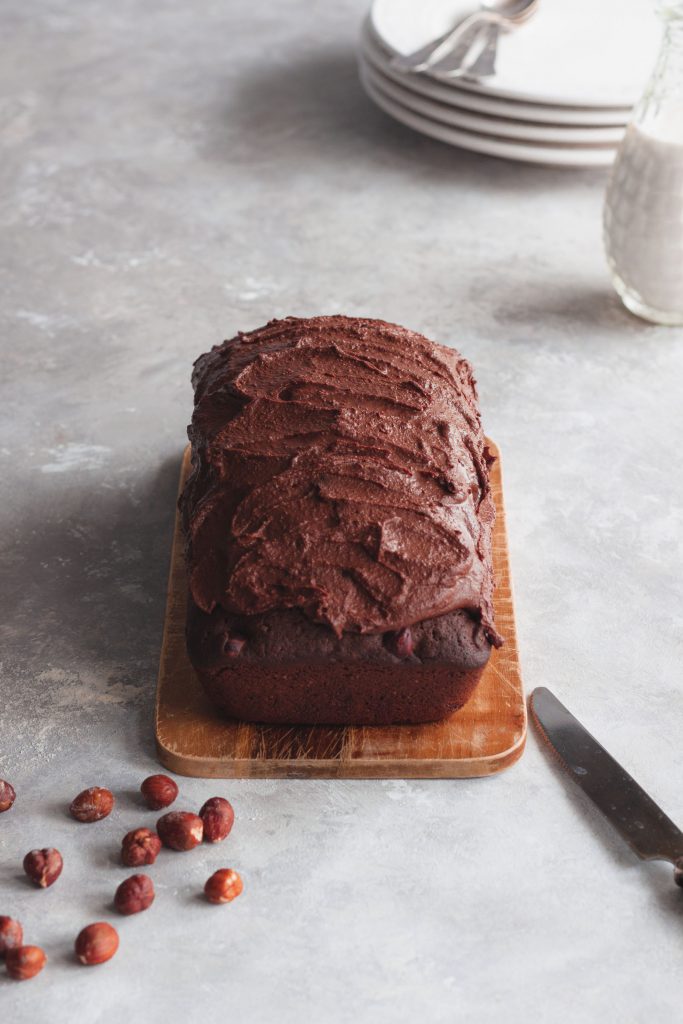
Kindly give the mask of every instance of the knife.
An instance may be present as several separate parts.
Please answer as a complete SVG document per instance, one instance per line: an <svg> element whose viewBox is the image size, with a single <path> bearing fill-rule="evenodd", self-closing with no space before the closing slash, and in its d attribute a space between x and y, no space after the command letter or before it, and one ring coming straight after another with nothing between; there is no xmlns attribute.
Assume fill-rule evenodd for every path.
<svg viewBox="0 0 683 1024"><path fill-rule="evenodd" d="M572 779L589 797L632 850L643 860L668 860L674 864L674 881L683 888L683 834L630 775L547 688L539 687L533 691L530 701L531 716L541 734Z"/></svg>

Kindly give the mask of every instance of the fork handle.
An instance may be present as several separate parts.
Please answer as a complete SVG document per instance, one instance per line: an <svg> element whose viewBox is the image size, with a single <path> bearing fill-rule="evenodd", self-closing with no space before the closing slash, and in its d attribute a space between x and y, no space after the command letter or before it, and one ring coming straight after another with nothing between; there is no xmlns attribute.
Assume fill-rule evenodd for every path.
<svg viewBox="0 0 683 1024"><path fill-rule="evenodd" d="M468 67L468 55L478 41L491 33L495 33L497 37L501 27L501 20L499 16L493 14L477 12L460 25L456 30L446 46L446 42L439 47L437 52L432 55L425 69L430 72L456 76L462 74ZM477 56L474 63L478 63Z"/></svg>
<svg viewBox="0 0 683 1024"><path fill-rule="evenodd" d="M498 25L502 22L500 16L490 12L478 11L469 16L454 29L447 37L442 40L416 70L430 70L441 61L453 56L461 45L466 51L471 46L472 42L484 26L494 24Z"/></svg>
<svg viewBox="0 0 683 1024"><path fill-rule="evenodd" d="M464 67L464 74L469 77L478 78L482 78L489 77L495 74L495 69L497 53L498 41L501 29L499 25L490 25L485 29L486 37L484 45L479 55L471 65Z"/></svg>

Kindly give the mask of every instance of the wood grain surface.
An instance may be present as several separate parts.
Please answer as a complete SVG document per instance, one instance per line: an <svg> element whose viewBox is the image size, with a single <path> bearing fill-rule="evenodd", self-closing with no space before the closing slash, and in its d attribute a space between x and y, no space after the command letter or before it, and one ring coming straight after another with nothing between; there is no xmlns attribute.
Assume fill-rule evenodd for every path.
<svg viewBox="0 0 683 1024"><path fill-rule="evenodd" d="M507 546L500 460L499 456L492 467L491 480L497 515L493 541L496 626L506 641L501 649L493 651L477 690L467 705L443 721L416 726L370 727L310 727L262 726L221 718L205 696L188 660L185 648L186 581L183 540L177 515L173 541L166 612L158 681L156 715L156 739L159 762L177 774L197 777L404 778L461 778L491 775L513 764L522 754L526 736L526 708L519 665ZM189 470L189 447L183 458L180 483L181 488ZM498 456L497 448L489 442L492 451Z"/></svg>

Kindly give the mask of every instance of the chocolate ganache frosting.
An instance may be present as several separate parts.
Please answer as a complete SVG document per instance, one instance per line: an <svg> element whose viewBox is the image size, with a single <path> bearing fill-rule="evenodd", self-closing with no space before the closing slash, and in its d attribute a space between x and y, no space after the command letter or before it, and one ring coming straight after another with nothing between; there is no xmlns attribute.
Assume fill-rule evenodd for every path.
<svg viewBox="0 0 683 1024"><path fill-rule="evenodd" d="M332 316L274 321L256 331L239 334L198 359L193 376L195 409L189 435L193 450L193 470L180 501L188 549L189 585L194 604L209 614L217 605L234 615L251 616L272 610L297 608L314 622L326 624L337 634L389 632L458 609L470 610L492 644L500 643L493 624L490 542L494 511L488 484L488 455L480 423L472 368L458 353L405 329L382 321Z"/></svg>

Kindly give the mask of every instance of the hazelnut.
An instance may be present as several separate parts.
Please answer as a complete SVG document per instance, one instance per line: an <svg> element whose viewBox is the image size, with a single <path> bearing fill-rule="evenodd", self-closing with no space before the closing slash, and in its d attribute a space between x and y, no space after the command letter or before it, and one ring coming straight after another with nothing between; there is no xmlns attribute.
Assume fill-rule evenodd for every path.
<svg viewBox="0 0 683 1024"><path fill-rule="evenodd" d="M205 883L204 891L209 902L216 904L228 903L239 896L243 889L243 884L240 875L232 869L218 869Z"/></svg>
<svg viewBox="0 0 683 1024"><path fill-rule="evenodd" d="M27 980L38 974L43 968L47 960L46 955L42 949L36 946L26 945L9 950L6 955L6 964L7 972L14 980Z"/></svg>
<svg viewBox="0 0 683 1024"><path fill-rule="evenodd" d="M14 789L10 783L4 780L0 779L0 813L9 810L12 806L16 798L16 794Z"/></svg>
<svg viewBox="0 0 683 1024"><path fill-rule="evenodd" d="M117 888L114 899L114 903L117 911L122 914L129 915L137 913L149 908L154 900L155 896L154 887L152 881L148 876L140 874L131 876L122 882Z"/></svg>
<svg viewBox="0 0 683 1024"><path fill-rule="evenodd" d="M162 845L158 835L148 828L139 828L127 833L122 840L121 860L124 865L131 867L154 864Z"/></svg>
<svg viewBox="0 0 683 1024"><path fill-rule="evenodd" d="M177 811L168 813L160 818L157 822L157 831L162 842L165 846L177 851L184 851L189 850L201 843L203 835L203 823L201 818L194 813Z"/></svg>
<svg viewBox="0 0 683 1024"><path fill-rule="evenodd" d="M27 853L23 861L23 868L27 876L37 885L43 888L51 886L61 874L63 866L63 858L56 848L45 848L43 849L35 849Z"/></svg>
<svg viewBox="0 0 683 1024"><path fill-rule="evenodd" d="M163 774L156 774L145 779L141 785L141 791L146 804L151 810L159 810L172 804L178 795L178 787L174 780Z"/></svg>
<svg viewBox="0 0 683 1024"><path fill-rule="evenodd" d="M677 885L683 888L683 856L674 862L674 880Z"/></svg>
<svg viewBox="0 0 683 1024"><path fill-rule="evenodd" d="M108 816L112 811L114 804L113 794L107 789L98 787L92 787L80 792L70 805L70 812L73 817L80 822L88 823L100 820Z"/></svg>
<svg viewBox="0 0 683 1024"><path fill-rule="evenodd" d="M203 835L205 840L212 843L224 840L231 831L234 821L234 811L228 800L220 797L213 797L206 801L200 810L199 815L203 823Z"/></svg>
<svg viewBox="0 0 683 1024"><path fill-rule="evenodd" d="M4 958L6 953L21 946L23 939L23 930L21 924L17 921L7 916L0 916L0 959Z"/></svg>
<svg viewBox="0 0 683 1024"><path fill-rule="evenodd" d="M104 963L113 957L119 947L119 939L118 934L114 928L106 922L95 922L82 929L76 939L75 946L75 953L83 965L94 965Z"/></svg>
<svg viewBox="0 0 683 1024"><path fill-rule="evenodd" d="M399 658L404 659L409 658L413 653L414 647L412 633L410 627L405 627L400 630L395 632L385 634L385 644L392 654Z"/></svg>

